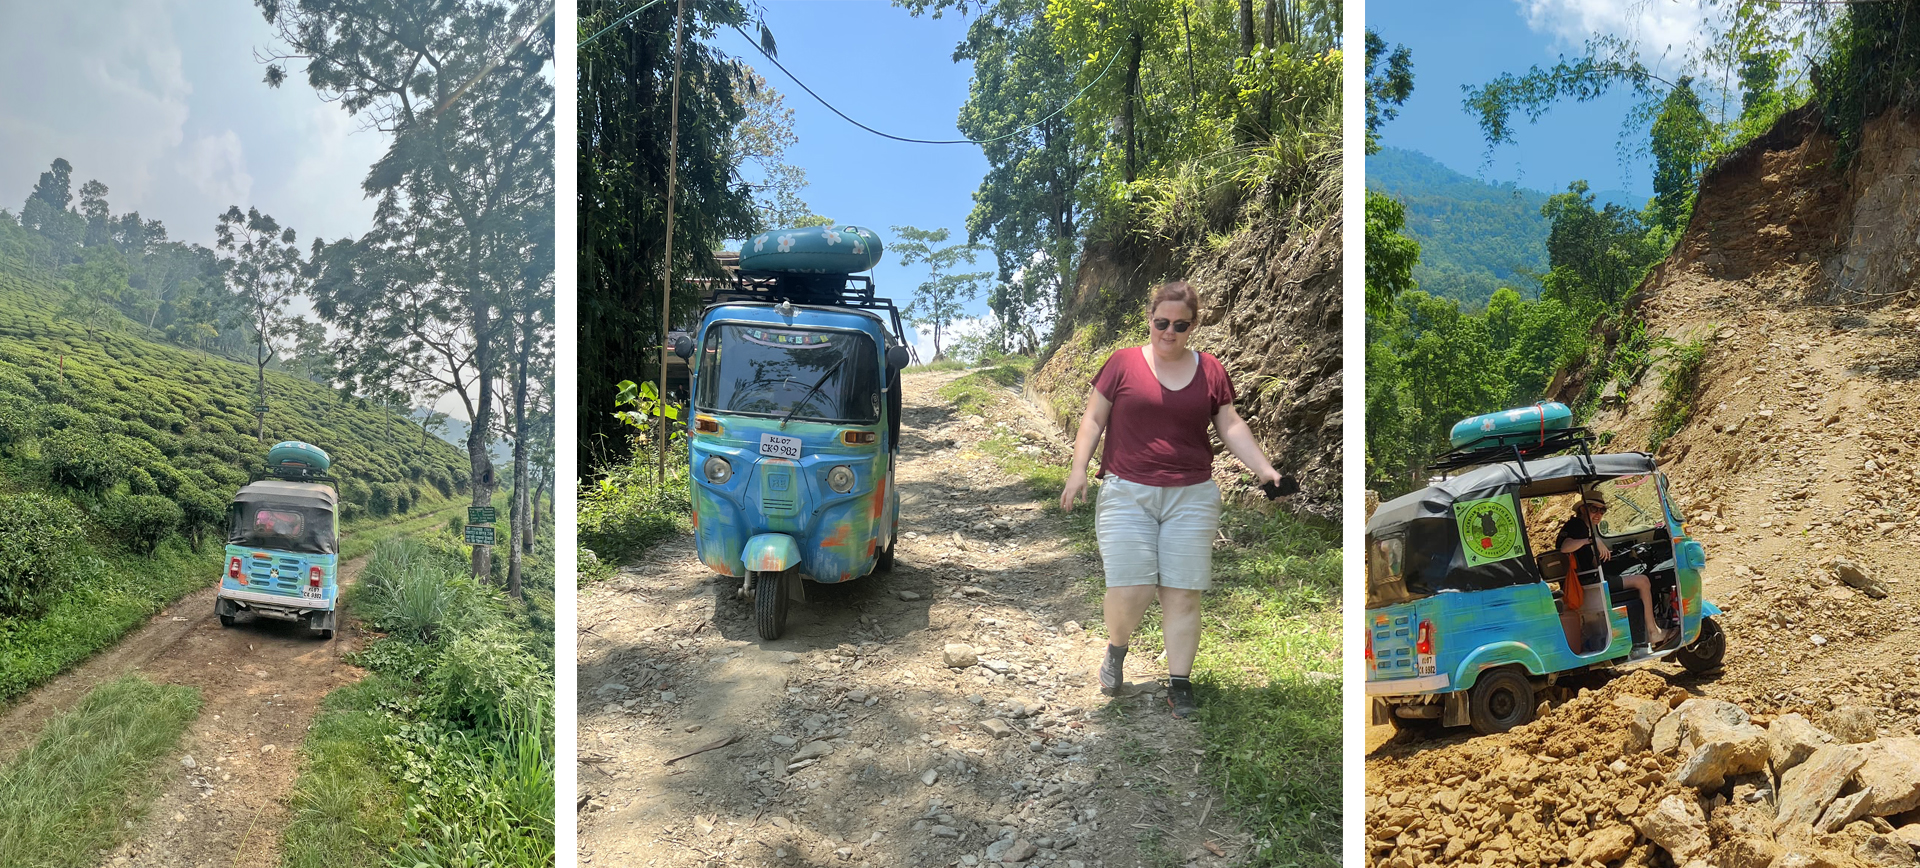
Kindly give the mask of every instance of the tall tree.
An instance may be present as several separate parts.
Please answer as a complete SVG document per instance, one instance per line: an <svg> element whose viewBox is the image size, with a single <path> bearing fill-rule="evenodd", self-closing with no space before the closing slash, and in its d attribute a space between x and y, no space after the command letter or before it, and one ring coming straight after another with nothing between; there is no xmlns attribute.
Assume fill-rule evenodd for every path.
<svg viewBox="0 0 1920 868"><path fill-rule="evenodd" d="M576 396L581 468L626 454L627 435L611 413L617 382L653 378L663 350L657 344L662 315L684 324L701 291L692 279L720 275L711 255L725 239L748 237L757 221L752 190L735 179L734 132L746 116L745 100L735 89L743 74L738 62L711 46L716 29L746 24L747 12L739 0L691 0L687 1L677 163L669 165L669 92L672 85L675 2L657 3L638 12L625 0L587 0L579 5L579 41L577 65L578 257L579 374ZM671 311L660 311L660 289L670 266L665 261L667 172L676 172ZM772 40L763 33L763 47L773 50Z"/></svg>
<svg viewBox="0 0 1920 868"><path fill-rule="evenodd" d="M1365 33L1366 99L1366 152L1371 155L1379 150L1378 135L1385 123L1395 118L1399 108L1410 97L1414 87L1411 53L1404 45L1396 45L1390 53L1386 41L1370 27Z"/></svg>
<svg viewBox="0 0 1920 868"><path fill-rule="evenodd" d="M251 207L243 214L236 205L221 215L216 224L216 248L221 255L227 285L244 303L254 339L257 378L256 439L264 443L264 418L268 404L264 373L269 363L282 352L289 338L286 310L290 301L306 287L307 279L294 228L281 226L275 219Z"/></svg>
<svg viewBox="0 0 1920 868"><path fill-rule="evenodd" d="M404 331L444 336L452 349L438 360L451 369L470 359L473 372L469 439L470 489L473 506L489 505L495 488L494 470L485 449L495 410L494 377L507 365L501 349L507 322L501 307L540 243L535 234L553 205L553 88L549 73L554 51L552 3L541 0L255 0L287 51L273 58L265 77L270 86L279 86L289 74L281 63L303 61L308 82L316 91L390 135L389 148L363 181L363 189L378 200L375 228L362 243L389 258L404 257L418 304L406 310L438 324L417 323ZM472 565L475 575L491 574L490 551L476 545ZM379 299L360 294L360 303L382 308ZM332 286L350 288L356 282L342 279Z"/></svg>
<svg viewBox="0 0 1920 868"><path fill-rule="evenodd" d="M930 272L929 279L916 288L914 299L902 312L915 325L931 326L935 352L934 361L944 356L941 344L942 335L962 316L965 303L978 296L983 283L993 277L990 272L946 273L964 263L970 266L984 249L981 245L966 243L935 247L947 240L951 234L948 229L923 230L910 226L893 226L897 239L890 247L899 255L899 264L905 266L924 261Z"/></svg>
<svg viewBox="0 0 1920 868"><path fill-rule="evenodd" d="M1650 148L1655 159L1654 190L1652 222L1668 230L1677 230L1691 213L1693 198L1702 161L1715 134L1713 126L1701 109L1700 99L1693 89L1691 77L1682 76L1662 102L1660 112L1651 129Z"/></svg>

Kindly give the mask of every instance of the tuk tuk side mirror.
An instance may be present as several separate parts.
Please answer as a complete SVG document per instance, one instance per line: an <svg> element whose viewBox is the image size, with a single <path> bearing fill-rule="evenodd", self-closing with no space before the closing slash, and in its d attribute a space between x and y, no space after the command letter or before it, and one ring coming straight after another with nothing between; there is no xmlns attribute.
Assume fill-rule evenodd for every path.
<svg viewBox="0 0 1920 868"><path fill-rule="evenodd" d="M694 351L694 343L690 337L682 335L676 338L673 343L673 350L674 354L683 360L690 359Z"/></svg>
<svg viewBox="0 0 1920 868"><path fill-rule="evenodd" d="M910 360L907 348L901 345L896 345L888 348L886 355L886 360L889 368L901 369L907 366Z"/></svg>

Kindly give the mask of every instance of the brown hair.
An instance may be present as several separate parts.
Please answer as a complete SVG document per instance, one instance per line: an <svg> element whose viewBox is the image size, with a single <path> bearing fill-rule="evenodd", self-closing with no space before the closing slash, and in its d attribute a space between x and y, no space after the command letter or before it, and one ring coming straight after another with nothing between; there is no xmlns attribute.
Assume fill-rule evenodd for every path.
<svg viewBox="0 0 1920 868"><path fill-rule="evenodd" d="M1181 303L1189 307L1192 316L1197 324L1203 304L1200 292L1185 281L1170 281L1157 287L1150 301L1148 308L1149 316L1161 303L1172 302Z"/></svg>

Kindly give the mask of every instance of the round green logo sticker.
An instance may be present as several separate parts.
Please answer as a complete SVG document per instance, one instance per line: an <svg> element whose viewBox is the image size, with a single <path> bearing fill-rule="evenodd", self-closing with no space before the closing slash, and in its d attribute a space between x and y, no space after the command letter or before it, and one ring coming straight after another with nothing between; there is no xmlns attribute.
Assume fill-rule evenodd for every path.
<svg viewBox="0 0 1920 868"><path fill-rule="evenodd" d="M1454 512L1470 567L1518 556L1523 553L1519 524L1510 497L1499 497L1488 499L1456 503Z"/></svg>

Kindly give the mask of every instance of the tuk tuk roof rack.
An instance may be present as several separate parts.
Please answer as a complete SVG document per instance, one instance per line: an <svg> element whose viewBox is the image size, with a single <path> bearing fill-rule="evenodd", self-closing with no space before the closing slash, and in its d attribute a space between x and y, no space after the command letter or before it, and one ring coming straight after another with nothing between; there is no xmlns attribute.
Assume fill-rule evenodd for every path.
<svg viewBox="0 0 1920 868"><path fill-rule="evenodd" d="M820 275L795 274L728 269L729 281L720 281L708 297L709 305L735 301L770 302L787 301L795 304L842 307L887 312L895 335L918 363L917 355L906 335L900 313L891 300L876 296L872 276L828 274Z"/></svg>
<svg viewBox="0 0 1920 868"><path fill-rule="evenodd" d="M261 479L276 479L295 482L306 482L333 483L337 481L334 477L322 471L295 465L277 465L268 467L266 474ZM251 481L261 481L259 478Z"/></svg>
<svg viewBox="0 0 1920 868"><path fill-rule="evenodd" d="M1541 434L1519 433L1483 437L1457 447L1438 457L1426 467L1429 473L1446 473L1478 466L1507 461L1516 462L1523 481L1529 478L1525 468L1526 460L1544 457L1577 448L1581 454L1590 458L1593 438L1587 428L1577 426Z"/></svg>

